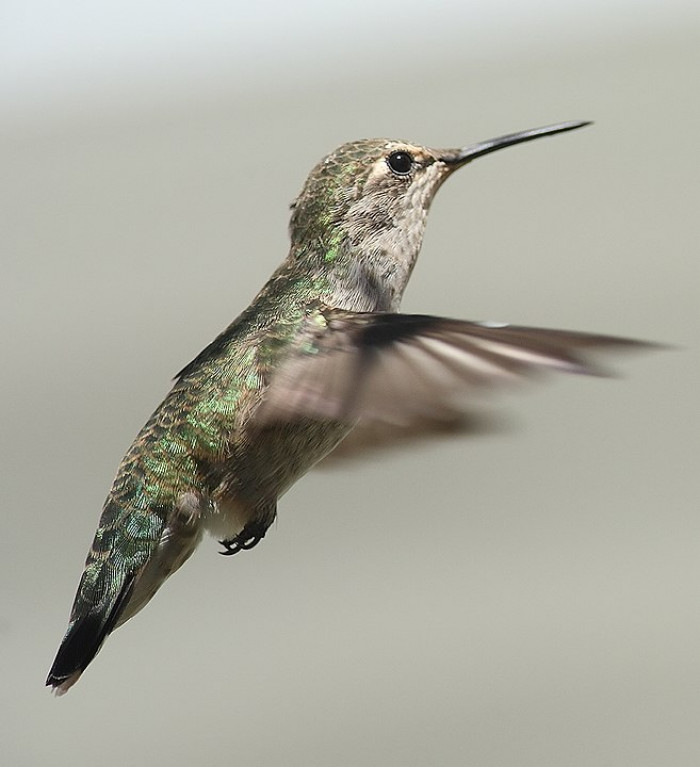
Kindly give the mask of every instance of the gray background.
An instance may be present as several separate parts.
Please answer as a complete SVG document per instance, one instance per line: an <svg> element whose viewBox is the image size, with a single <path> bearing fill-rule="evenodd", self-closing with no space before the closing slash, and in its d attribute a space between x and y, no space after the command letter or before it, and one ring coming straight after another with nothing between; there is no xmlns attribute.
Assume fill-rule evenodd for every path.
<svg viewBox="0 0 700 767"><path fill-rule="evenodd" d="M8 765L235 764L266 765L697 765L700 761L700 516L698 512L698 219L700 26L690 12L656 28L625 16L558 37L535 5L523 30L532 45L514 45L518 30L482 41L467 17L410 7L395 25L379 4L367 45L351 36L363 25L338 22L315 56L308 32L299 32L297 59L232 52L185 78L189 59L173 44L173 71L142 58L71 90L63 70L42 90L5 95L0 142L2 241L2 500L0 638L3 763ZM492 403L496 427L485 434L434 441L313 472L282 499L278 523L256 551L226 560L209 539L144 612L113 635L77 687L58 701L43 688L101 506L122 453L169 386L169 379L246 305L286 253L287 208L311 166L339 142L383 134L438 146L460 145L553 121L595 119L595 127L500 152L459 172L438 195L404 310L612 333L673 343L679 349L615 360L625 380L557 379Z"/></svg>

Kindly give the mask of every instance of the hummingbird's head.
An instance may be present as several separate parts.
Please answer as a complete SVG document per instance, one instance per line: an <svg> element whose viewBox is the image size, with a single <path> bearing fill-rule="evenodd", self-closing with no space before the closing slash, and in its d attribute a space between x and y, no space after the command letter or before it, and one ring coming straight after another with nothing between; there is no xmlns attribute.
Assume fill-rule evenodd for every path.
<svg viewBox="0 0 700 767"><path fill-rule="evenodd" d="M340 236L347 235L351 245L378 245L380 239L383 243L416 239L419 247L429 206L442 183L451 173L478 157L508 146L541 137L582 127L587 122L568 122L504 136L457 149L436 150L398 140L374 139L354 141L341 146L322 160L311 172L300 194L292 206L290 232L293 242L308 240L326 242L329 237L337 241Z"/></svg>
<svg viewBox="0 0 700 767"><path fill-rule="evenodd" d="M429 207L438 189L449 175L476 158L502 148L543 136L570 130L583 126L586 122L569 122L508 135L458 149L436 150L402 141L382 139L362 140L344 144L326 157L312 170L299 196L293 204L290 223L291 259L305 269L321 269L326 276L335 280L336 300L341 293L352 297L362 296L371 310L396 310L420 250Z"/></svg>
<svg viewBox="0 0 700 767"><path fill-rule="evenodd" d="M332 236L341 231L349 236L356 245L360 240L398 227L411 228L423 222L433 196L453 167L441 161L439 155L432 150L400 140L368 139L344 144L326 157L312 170L299 196L294 203L290 226L291 238L327 233Z"/></svg>

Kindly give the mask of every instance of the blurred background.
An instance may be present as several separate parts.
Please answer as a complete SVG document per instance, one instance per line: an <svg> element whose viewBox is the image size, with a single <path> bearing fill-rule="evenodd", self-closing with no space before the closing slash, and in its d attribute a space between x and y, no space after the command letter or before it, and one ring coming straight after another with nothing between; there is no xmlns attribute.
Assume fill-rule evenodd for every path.
<svg viewBox="0 0 700 767"><path fill-rule="evenodd" d="M6 0L0 12L0 125L2 369L0 643L3 660L0 729L5 765L157 764L587 766L697 765L700 761L700 522L698 507L699 277L700 6L693 0L497 1L215 2ZM42 686L62 634L100 509L122 455L179 370L246 305L286 253L288 208L313 163L346 139L384 135L436 146L460 145L569 118L595 120L593 127L497 153L460 172L439 192L404 310L611 333L671 343L677 349L613 361L625 380L558 379L491 404L495 427L484 434L447 438L312 472L281 500L277 524L256 551L226 559L210 539L139 616L115 633L76 687L58 701Z"/></svg>

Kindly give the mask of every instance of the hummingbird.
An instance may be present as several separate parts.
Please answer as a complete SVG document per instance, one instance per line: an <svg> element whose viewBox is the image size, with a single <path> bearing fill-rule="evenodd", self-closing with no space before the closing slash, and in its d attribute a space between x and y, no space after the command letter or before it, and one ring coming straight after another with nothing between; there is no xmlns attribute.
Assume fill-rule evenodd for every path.
<svg viewBox="0 0 700 767"><path fill-rule="evenodd" d="M591 350L645 346L643 342L601 335L399 313L400 303L420 250L430 204L444 180L476 158L516 144L577 129L590 123L576 120L515 133L456 149L436 150L400 140L376 139L356 141L342 145L315 166L291 208L289 254L248 307L175 377L175 384L139 433L123 459L106 500L71 611L68 627L45 683L61 695L77 681L111 632L142 610L166 579L188 559L206 532L221 542L226 556L255 547L277 516L277 502L287 489L340 443L359 423L409 424L425 419L450 417L471 394L548 370L593 375L602 373L585 355Z"/></svg>

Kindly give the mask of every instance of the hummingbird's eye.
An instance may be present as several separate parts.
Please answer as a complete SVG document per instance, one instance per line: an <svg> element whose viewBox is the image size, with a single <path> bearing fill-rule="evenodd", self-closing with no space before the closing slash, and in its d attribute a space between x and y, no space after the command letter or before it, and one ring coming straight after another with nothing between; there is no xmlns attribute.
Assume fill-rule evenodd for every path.
<svg viewBox="0 0 700 767"><path fill-rule="evenodd" d="M405 175L409 174L413 166L414 161L412 155L405 151L395 151L388 155L387 162L391 170L395 173L401 175Z"/></svg>

